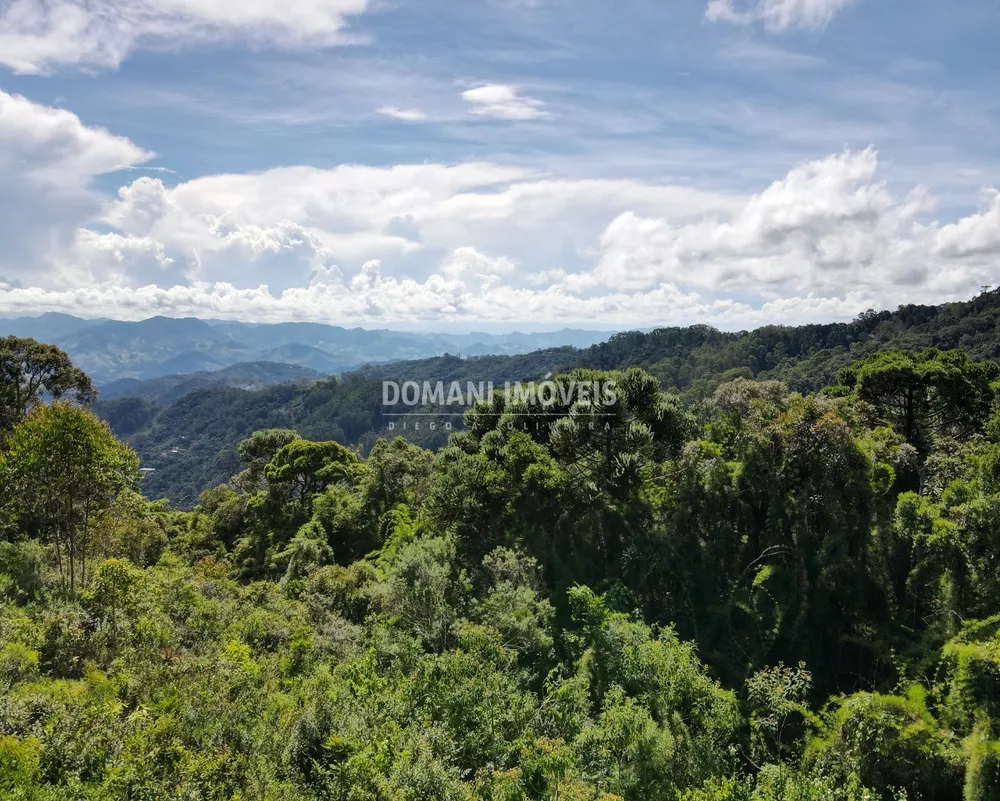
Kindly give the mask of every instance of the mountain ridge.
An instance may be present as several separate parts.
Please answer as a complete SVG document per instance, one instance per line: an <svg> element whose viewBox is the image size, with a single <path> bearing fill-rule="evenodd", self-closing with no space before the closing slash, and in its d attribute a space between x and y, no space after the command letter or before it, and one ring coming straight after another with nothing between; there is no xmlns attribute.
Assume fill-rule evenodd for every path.
<svg viewBox="0 0 1000 801"><path fill-rule="evenodd" d="M196 390L219 386L255 391L276 384L315 380L322 377L321 373L307 368L280 362L259 361L235 364L218 370L173 374L142 381L137 379L125 378L99 387L99 398L103 401L110 401L122 398L135 398L144 400L158 406L167 405Z"/></svg>
<svg viewBox="0 0 1000 801"><path fill-rule="evenodd" d="M583 347L605 339L614 332L564 328L555 332L490 334L479 332L461 334L404 332L385 329L346 328L322 323L295 322L275 323L250 323L158 316L139 321L91 320L55 313L34 317L0 318L0 335L29 337L59 346L100 385L126 378L146 380L177 373L220 369L237 364L261 361L277 361L313 369L326 374L338 374L367 364L419 359L452 352L473 355L522 353L545 347L569 345Z"/></svg>
<svg viewBox="0 0 1000 801"><path fill-rule="evenodd" d="M525 354L466 357L446 354L425 359L368 365L337 378L313 382L307 386L274 385L253 393L225 387L201 389L163 408L150 408L148 400L112 406L100 402L96 408L137 450L147 466L157 469L144 485L150 496L165 496L182 505L193 505L201 491L228 479L228 467L240 439L263 427L295 428L305 437L370 448L378 437L401 433L429 448L447 443L447 429L402 430L400 420L386 416L382 404L382 380L481 381L529 380L576 367L613 370L641 367L657 377L662 387L680 395L692 404L710 395L720 383L739 377L783 380L795 392L815 391L832 382L840 369L877 351L963 348L977 359L1000 358L1000 293L991 291L966 302L928 306L902 306L894 312L866 312L852 322L791 327L765 326L750 332L722 332L708 326L657 329L651 332L624 332L584 349L569 347L537 350Z"/></svg>

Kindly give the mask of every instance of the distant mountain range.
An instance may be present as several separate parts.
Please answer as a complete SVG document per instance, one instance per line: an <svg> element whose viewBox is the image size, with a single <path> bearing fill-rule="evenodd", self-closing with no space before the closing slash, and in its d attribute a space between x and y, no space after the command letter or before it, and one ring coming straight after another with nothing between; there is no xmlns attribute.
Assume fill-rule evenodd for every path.
<svg viewBox="0 0 1000 801"><path fill-rule="evenodd" d="M705 326L622 333L586 348L560 347L515 354L467 358L440 355L417 361L370 365L337 378L315 380L308 372L285 381L287 366L247 364L209 375L202 374L106 387L94 410L139 452L144 467L152 469L142 486L150 498L166 497L179 506L192 506L202 491L226 480L239 466L235 451L241 439L264 427L289 427L314 440L330 439L368 449L378 437L400 434L435 449L448 441L447 428L406 427L383 406L382 380L502 382L536 378L574 368L617 370L639 366L657 377L662 387L693 403L710 395L720 383L739 377L784 380L793 391L810 392L832 383L841 368L878 351L963 348L975 359L1000 359L1000 291L984 293L968 302L928 306L904 306L895 311L867 312L852 322L791 327L768 326L749 332L724 332ZM462 427L461 418L451 418L455 428Z"/></svg>
<svg viewBox="0 0 1000 801"><path fill-rule="evenodd" d="M138 398L159 406L168 405L194 391L216 387L226 387L248 390L259 390L275 384L292 383L306 384L321 378L323 374L309 368L291 364L271 362L251 362L237 364L217 370L163 376L143 381L135 378L122 378L104 385L100 389L100 399L105 402L122 398Z"/></svg>
<svg viewBox="0 0 1000 801"><path fill-rule="evenodd" d="M260 324L180 318L156 317L137 322L80 318L55 312L39 316L0 320L0 336L11 335L29 337L59 346L102 387L124 379L146 380L170 375L217 371L234 365L266 362L299 366L323 375L334 375L365 365L426 358L448 353L466 356L518 354L557 346L585 347L607 339L613 332L570 329L546 333L466 334L419 333L344 327L314 323Z"/></svg>
<svg viewBox="0 0 1000 801"><path fill-rule="evenodd" d="M135 448L149 474L143 479L143 491L151 498L167 497L178 506L191 507L203 490L228 480L237 468L236 445L256 430L268 428L292 428L308 439L337 441L369 449L379 436L393 436L392 423L408 437L432 449L446 444L450 431L441 424L432 429L425 417L416 418L424 424L417 432L411 426L404 432L401 420L382 404L382 380L451 380L497 382L534 379L574 363L585 352L569 346L522 354L463 358L448 356L369 367L337 377L277 383L252 391L219 380L220 373L174 376L138 383L121 382L102 393L93 410L111 425L116 434ZM241 365L227 370L231 377L249 376L258 365ZM187 393L188 381L207 382ZM456 429L462 426L461 418L447 418ZM265 369L258 375L273 378Z"/></svg>

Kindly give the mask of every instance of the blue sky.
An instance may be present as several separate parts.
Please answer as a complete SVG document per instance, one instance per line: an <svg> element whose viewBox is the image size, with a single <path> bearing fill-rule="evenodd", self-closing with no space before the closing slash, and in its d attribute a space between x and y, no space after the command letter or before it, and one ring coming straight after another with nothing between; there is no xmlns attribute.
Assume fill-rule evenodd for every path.
<svg viewBox="0 0 1000 801"><path fill-rule="evenodd" d="M476 2L344 0L108 0L97 8L80 0L0 0L0 257L0 314L54 310L135 318L156 313L442 327L469 323L614 326L709 323L728 328L853 317L867 307L963 298L1000 279L1000 149L996 135L1000 111L1000 5L987 0L943 4L929 0L692 0L610 3L587 0L480 0Z"/></svg>

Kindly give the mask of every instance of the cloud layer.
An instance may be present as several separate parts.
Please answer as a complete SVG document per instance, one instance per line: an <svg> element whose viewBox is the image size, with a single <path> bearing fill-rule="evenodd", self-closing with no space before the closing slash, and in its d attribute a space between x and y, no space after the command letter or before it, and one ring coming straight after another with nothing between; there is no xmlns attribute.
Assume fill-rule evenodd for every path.
<svg viewBox="0 0 1000 801"><path fill-rule="evenodd" d="M11 0L0 5L0 63L20 73L45 73L61 67L117 67L140 43L167 48L192 42L236 38L288 47L335 44L344 41L344 28L348 18L366 11L370 0L157 0Z"/></svg>
<svg viewBox="0 0 1000 801"><path fill-rule="evenodd" d="M758 0L742 11L733 6L733 0L710 0L706 12L706 18L712 21L722 21L742 25L748 25L757 22L762 22L767 30L774 32L782 32L792 29L818 30L827 26L840 11L853 4L857 0Z"/></svg>
<svg viewBox="0 0 1000 801"><path fill-rule="evenodd" d="M153 154L111 132L86 126L75 115L2 93L5 144L0 161L0 313L55 310L129 318L165 313L266 320L303 319L366 323L547 322L643 325L709 322L729 328L851 317L868 307L968 297L990 280L1000 254L1000 194L987 192L978 211L947 223L936 222L931 190L920 186L899 197L880 178L876 150L846 151L797 165L754 195L735 195L636 180L572 179L490 162L394 166L285 167L259 173L206 176L174 185L146 176L125 182L112 198L94 189L95 179L150 161Z"/></svg>
<svg viewBox="0 0 1000 801"><path fill-rule="evenodd" d="M0 274L7 276L8 284L18 280L24 285L38 273L47 254L72 250L81 225L101 217L103 201L89 187L95 178L127 166L142 164L154 156L125 138L116 136L102 129L87 127L72 113L35 104L23 97L0 92L0 266Z"/></svg>

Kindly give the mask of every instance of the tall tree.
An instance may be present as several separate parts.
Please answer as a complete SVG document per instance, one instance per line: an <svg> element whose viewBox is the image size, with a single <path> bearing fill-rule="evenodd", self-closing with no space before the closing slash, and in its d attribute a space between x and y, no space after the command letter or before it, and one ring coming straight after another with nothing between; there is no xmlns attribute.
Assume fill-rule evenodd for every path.
<svg viewBox="0 0 1000 801"><path fill-rule="evenodd" d="M40 343L32 339L12 337L0 338L0 436L14 428L36 404L46 397L56 399L67 397L82 403L92 403L96 398L97 393L88 375L73 365L66 353L54 346Z"/></svg>
<svg viewBox="0 0 1000 801"><path fill-rule="evenodd" d="M285 429L266 429L257 431L239 443L237 453L240 462L246 466L245 470L240 476L239 484L247 489L259 489L263 482L265 468L278 451L286 445L300 438L296 431Z"/></svg>
<svg viewBox="0 0 1000 801"><path fill-rule="evenodd" d="M909 443L926 452L930 437L943 431L966 436L983 426L988 418L994 394L991 384L1000 374L1000 367L994 362L973 362L964 351L955 350L944 352L929 350L920 353L894 352L877 354L855 366L841 371L839 378L841 384L853 390L856 398L872 407L880 421L892 425Z"/></svg>
<svg viewBox="0 0 1000 801"><path fill-rule="evenodd" d="M72 595L86 580L90 527L97 517L108 510L121 495L138 487L138 456L115 438L107 425L85 409L63 402L35 407L10 434L5 452L0 455L0 502L17 526L53 543L62 572Z"/></svg>
<svg viewBox="0 0 1000 801"><path fill-rule="evenodd" d="M355 454L337 442L314 442L296 438L280 448L264 469L264 474L268 482L270 493L285 501L293 501L303 508L314 495L330 484L346 478L350 467L358 461Z"/></svg>

